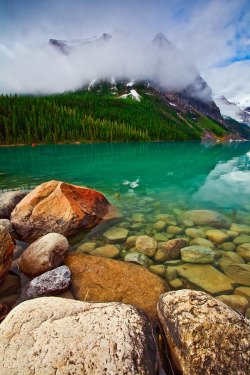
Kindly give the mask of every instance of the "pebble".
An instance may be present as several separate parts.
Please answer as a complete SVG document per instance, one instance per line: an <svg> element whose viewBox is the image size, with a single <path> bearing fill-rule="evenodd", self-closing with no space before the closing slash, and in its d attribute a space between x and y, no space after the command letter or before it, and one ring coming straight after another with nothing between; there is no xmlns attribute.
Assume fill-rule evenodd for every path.
<svg viewBox="0 0 250 375"><path fill-rule="evenodd" d="M225 242L229 239L229 236L227 234L220 230L209 230L207 231L206 232L206 236L211 240L216 243L220 243Z"/></svg>

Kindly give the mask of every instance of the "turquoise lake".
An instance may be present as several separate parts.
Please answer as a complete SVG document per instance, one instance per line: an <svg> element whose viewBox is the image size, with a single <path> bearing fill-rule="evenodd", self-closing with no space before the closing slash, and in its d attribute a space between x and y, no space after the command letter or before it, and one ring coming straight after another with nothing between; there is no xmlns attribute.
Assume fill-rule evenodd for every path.
<svg viewBox="0 0 250 375"><path fill-rule="evenodd" d="M102 192L114 203L129 200L133 206L132 197L140 197L144 196L157 197L158 202L167 203L185 204L188 208L211 208L221 211L231 212L242 217L250 216L250 142L245 142L226 144L203 144L199 142L150 142L146 143L111 143L77 144L5 147L0 148L0 187L2 191L20 188L29 190L41 183L53 179L93 188ZM136 210L136 206L130 208Z"/></svg>

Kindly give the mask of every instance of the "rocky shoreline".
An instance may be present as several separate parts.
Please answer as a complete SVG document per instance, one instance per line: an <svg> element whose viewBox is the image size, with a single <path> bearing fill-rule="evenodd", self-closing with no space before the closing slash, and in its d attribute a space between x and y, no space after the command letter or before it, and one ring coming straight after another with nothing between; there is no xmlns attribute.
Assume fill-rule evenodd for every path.
<svg viewBox="0 0 250 375"><path fill-rule="evenodd" d="M50 181L39 186L27 195L21 191L8 192L0 195L0 311L1 315L0 334L0 374L142 374L247 374L249 366L250 294L250 225L235 222L218 212L206 210L182 210L174 207L164 210L149 196L137 202L139 208L130 216L121 213L118 200L115 208L100 192L56 181ZM83 232L83 238L76 241L76 235Z"/></svg>

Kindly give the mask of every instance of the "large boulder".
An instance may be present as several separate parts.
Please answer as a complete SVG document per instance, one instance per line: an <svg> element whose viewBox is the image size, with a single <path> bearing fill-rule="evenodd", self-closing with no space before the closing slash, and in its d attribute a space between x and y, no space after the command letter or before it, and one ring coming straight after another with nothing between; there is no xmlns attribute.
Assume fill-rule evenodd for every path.
<svg viewBox="0 0 250 375"><path fill-rule="evenodd" d="M8 192L2 193L0 196L0 218L5 218L9 219L12 211L19 202L25 197L26 193L22 191L10 191Z"/></svg>
<svg viewBox="0 0 250 375"><path fill-rule="evenodd" d="M4 281L8 274L9 270L10 269L13 257L14 245L10 235L7 230L4 226L0 225L0 284Z"/></svg>
<svg viewBox="0 0 250 375"><path fill-rule="evenodd" d="M24 302L15 308L8 316L0 326L0 373L6 375L27 375L44 374L48 375L61 374L71 374L100 375L107 374L132 375L136 374L145 375L155 375L157 371L157 350L152 328L146 315L136 307L120 303L89 303L53 297L48 297Z"/></svg>
<svg viewBox="0 0 250 375"><path fill-rule="evenodd" d="M145 268L141 266L129 263L83 254L76 252L72 252L65 257L65 264L71 269L72 290L74 295L78 300L85 301L107 302L112 301L124 302L135 305L145 311L153 321L157 321L157 313L156 308L159 297L162 293L166 292L169 288L165 281L158 276L152 273Z"/></svg>
<svg viewBox="0 0 250 375"><path fill-rule="evenodd" d="M249 371L250 341L249 343L250 325L249 321L237 313L220 301L205 293L188 290L177 291L166 293L160 297L158 308L158 313L160 321L170 353L170 357L174 368L178 373L188 375L219 374L236 375L246 375Z"/></svg>
<svg viewBox="0 0 250 375"><path fill-rule="evenodd" d="M231 222L228 218L221 214L215 211L209 210L189 210L191 211L187 211L182 215L181 219L182 221L187 220L191 220L194 224L202 226L208 226L220 228L229 228L231 224Z"/></svg>
<svg viewBox="0 0 250 375"><path fill-rule="evenodd" d="M38 237L53 232L59 233L68 236L74 235L80 230L90 228L103 220L110 219L114 219L116 212L114 208L102 194L92 189L77 186L57 181L51 181L40 185L32 191L16 206L11 215L11 221L14 228L18 234L25 238L32 237Z"/></svg>
<svg viewBox="0 0 250 375"><path fill-rule="evenodd" d="M40 275L45 272L57 267L63 262L65 254L68 249L69 245L67 239L63 235L56 233L50 233L40 238L27 248L22 254L18 261L20 271L29 277L33 278Z"/></svg>

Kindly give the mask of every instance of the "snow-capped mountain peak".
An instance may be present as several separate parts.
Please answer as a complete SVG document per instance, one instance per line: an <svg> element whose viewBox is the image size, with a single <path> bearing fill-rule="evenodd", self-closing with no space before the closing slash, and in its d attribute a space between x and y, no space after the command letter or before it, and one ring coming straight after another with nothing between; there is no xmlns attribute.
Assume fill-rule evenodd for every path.
<svg viewBox="0 0 250 375"><path fill-rule="evenodd" d="M250 113L247 111L242 109L234 103L231 102L225 98L225 97L218 94L214 94L213 98L217 106L218 106L223 117L229 117L239 122L241 122L245 123L250 126Z"/></svg>

